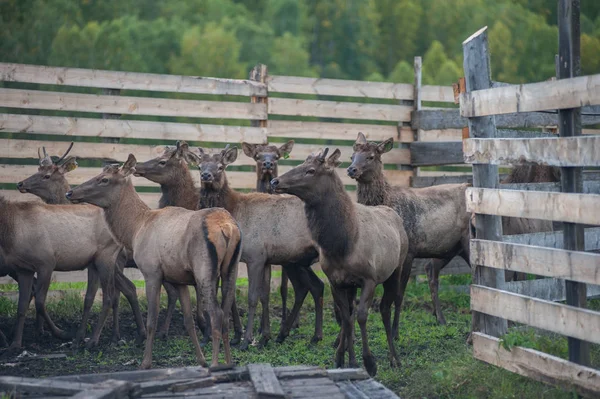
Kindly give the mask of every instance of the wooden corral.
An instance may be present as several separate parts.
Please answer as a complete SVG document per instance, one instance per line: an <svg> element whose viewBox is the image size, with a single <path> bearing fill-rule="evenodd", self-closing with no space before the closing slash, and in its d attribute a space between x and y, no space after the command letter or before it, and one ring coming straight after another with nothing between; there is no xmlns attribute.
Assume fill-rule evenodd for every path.
<svg viewBox="0 0 600 399"><path fill-rule="evenodd" d="M563 0L559 6L560 64L557 80L516 86L490 85L489 56L486 28L480 30L463 43L465 64L466 90L460 94L460 115L467 117L469 130L463 146L465 162L473 163L474 179L472 188L467 189L467 211L477 213L476 239L471 240L471 260L475 270L471 294L471 308L474 312L473 336L474 356L481 360L534 379L576 391L584 396L597 397L600 393L600 371L589 367L589 343L599 344L600 312L586 309L586 284L599 284L600 254L584 251L597 251L598 228L584 228L583 224L599 225L600 194L594 178L584 182L583 167L597 167L600 163L600 135L581 136L581 125L577 120L580 110L582 115L598 109L600 102L597 85L600 75L576 77L579 52L577 35L579 22L578 7L571 7L569 0ZM506 331L506 319L569 337L569 361L527 348L514 347L509 350L501 346L502 336ZM503 138L496 128L504 119L493 115L515 112L534 112L558 109L558 114L547 114L558 118L560 137L544 138ZM531 162L561 167L561 182L547 186L498 185L498 164L517 164ZM503 279L505 270L524 272L552 278L552 284L564 278L566 305L531 296L531 292L516 293ZM500 216L531 218L564 222L562 232L539 233L537 238L503 237L498 229Z"/></svg>
<svg viewBox="0 0 600 399"><path fill-rule="evenodd" d="M13 377L0 377L0 392L11 392L29 398L85 398L92 399L109 398L113 399L128 398L169 398L192 397L221 398L327 398L335 399L356 398L392 399L399 398L395 394L373 379L362 369L343 369L327 370L312 366L294 366L272 367L268 364L251 364L226 370L214 371L199 367L174 368L99 374L77 375L40 379Z"/></svg>

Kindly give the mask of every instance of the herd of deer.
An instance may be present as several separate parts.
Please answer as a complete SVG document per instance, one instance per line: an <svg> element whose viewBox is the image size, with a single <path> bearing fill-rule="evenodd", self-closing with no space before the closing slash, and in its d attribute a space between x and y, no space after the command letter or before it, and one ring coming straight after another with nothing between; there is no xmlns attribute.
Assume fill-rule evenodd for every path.
<svg viewBox="0 0 600 399"><path fill-rule="evenodd" d="M230 343L246 348L253 340L254 319L259 298L262 305L260 346L270 340L269 301L272 264L282 265L282 323L276 342L281 342L290 334L308 292L314 297L316 316L313 343L322 339L324 284L310 267L318 261L331 284L340 331L334 365L344 367L346 351L350 367L357 364L353 346L355 317L361 329L363 364L372 376L378 368L368 345L366 322L377 284L385 287L380 306L392 366L400 364L393 342L398 337L400 309L414 258L430 258L426 268L432 295L434 313L440 323L445 323L438 297L438 278L441 269L457 254L469 261L470 216L465 209L465 184L450 184L419 189L390 186L383 174L382 155L393 148L393 138L380 143L367 142L365 135L359 133L347 174L358 183L358 203L352 202L335 170L341 164L339 149L311 155L300 165L278 177L277 162L292 151L293 141L277 146L242 143L243 152L257 162L257 193L239 193L229 186L225 170L239 156L236 146L213 153L179 142L156 158L139 164L131 153L124 165L109 165L97 176L71 190L65 176L77 166L74 158L66 158L73 144L56 162L43 149L37 173L17 184L18 190L36 195L46 202L12 202L0 197L0 274L15 277L19 287L18 311L11 349L21 348L26 313L33 294L36 312L36 333L43 332L44 321L54 336L65 339L70 337L53 323L44 306L53 271L89 270L82 322L75 335L75 344L83 342L90 310L100 283L103 291L102 310L87 346L96 346L109 310L113 310L113 340L119 340L118 308L120 292L128 299L135 316L139 341L146 340L141 368L151 367L153 341L157 333L166 337L176 301L180 301L185 327L193 342L199 364L207 365L196 334L188 285L196 286L197 318L205 342L212 338L212 367L217 365L221 339L227 363L231 363L229 332L230 312L233 319L234 336ZM249 284L247 321L244 337L235 297L238 261L247 263ZM161 185L162 194L157 211L149 208L137 194L129 176L141 176ZM144 276L148 303L147 325L144 326L134 284L123 274L124 267L137 267ZM530 182L557 178L530 165L514 169L509 181ZM553 226L512 222L505 220L505 235L549 229ZM167 290L168 306L164 324L157 330L161 284ZM286 310L287 278L294 288L295 300L290 314ZM201 185L198 191L189 169L190 164L199 168ZM217 295L219 285L222 293L220 306ZM362 289L356 306L357 288Z"/></svg>

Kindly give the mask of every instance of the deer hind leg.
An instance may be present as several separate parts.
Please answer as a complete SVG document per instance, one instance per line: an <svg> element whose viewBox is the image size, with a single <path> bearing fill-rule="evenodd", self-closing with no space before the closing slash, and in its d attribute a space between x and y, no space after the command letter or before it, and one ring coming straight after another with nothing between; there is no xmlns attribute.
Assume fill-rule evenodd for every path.
<svg viewBox="0 0 600 399"><path fill-rule="evenodd" d="M160 290L162 279L162 274L156 273L153 275L144 274L144 278L146 285L146 293L148 304L147 327L147 336L142 363L141 362L140 369L149 369L152 364L152 349L157 327L160 297Z"/></svg>
<svg viewBox="0 0 600 399"><path fill-rule="evenodd" d="M234 285L233 294L233 302L231 308L231 313L233 321L234 331L234 337L229 344L233 345L238 345L241 341L243 330L240 314L236 303L235 294L236 296L235 289Z"/></svg>
<svg viewBox="0 0 600 399"><path fill-rule="evenodd" d="M288 285L288 280L287 272L284 266L282 264L281 275L280 294L282 302L281 326L285 325L288 316L287 307Z"/></svg>
<svg viewBox="0 0 600 399"><path fill-rule="evenodd" d="M392 368L399 367L400 363L395 347L391 323L391 307L395 300L397 295L400 275L400 267L383 283L384 289L384 293L380 303L380 312L386 335L388 346L390 365Z"/></svg>
<svg viewBox="0 0 600 399"><path fill-rule="evenodd" d="M372 303L376 285L375 281L371 280L366 280L361 290L360 301L357 310L357 320L359 324L361 332L362 348L363 363L370 376L375 376L377 372L377 365L376 360L369 348L367 329L368 312Z"/></svg>
<svg viewBox="0 0 600 399"><path fill-rule="evenodd" d="M112 262L96 262L96 270L100 278L100 283L103 291L102 304L102 308L97 323L93 330L91 339L87 342L86 347L91 348L97 346L99 342L99 338L105 323L107 317L112 307L112 301L117 300L117 296L118 294L115 289L115 262Z"/></svg>
<svg viewBox="0 0 600 399"><path fill-rule="evenodd" d="M453 258L448 258L446 259L430 259L425 267L432 299L433 310L432 312L440 325L445 325L446 321L442 312L439 297L439 276L440 272Z"/></svg>
<svg viewBox="0 0 600 399"><path fill-rule="evenodd" d="M158 332L157 333L158 338L167 338L170 325L173 314L175 309L176 303L178 299L178 289L172 284L165 281L162 283L164 287L167 294L167 310L166 314L165 319Z"/></svg>
<svg viewBox="0 0 600 399"><path fill-rule="evenodd" d="M404 295L408 281L409 280L412 267L413 260L413 256L411 254L407 254L400 273L400 277L397 295L394 302L394 317L392 327L392 335L394 340L398 339L399 326L400 314Z"/></svg>
<svg viewBox="0 0 600 399"><path fill-rule="evenodd" d="M275 342L282 343L288 337L294 323L297 318L304 300L309 291L307 281L307 279L302 276L303 272L302 268L295 264L282 265L287 271L286 273L293 286L295 298L293 307L284 324L283 319L280 327L280 331Z"/></svg>
<svg viewBox="0 0 600 399"><path fill-rule="evenodd" d="M137 328L137 335L136 342L141 343L146 337L146 330L140 308L135 285L118 269L115 276L115 282L117 290L121 292L127 299L131 307L135 320ZM114 312L114 306L112 311ZM113 318L115 315L113 312Z"/></svg>
<svg viewBox="0 0 600 399"><path fill-rule="evenodd" d="M262 348L267 345L268 342L271 338L271 331L269 309L270 292L271 280L271 266L267 265L264 269L263 282L263 288L261 292L260 298L262 307L261 330L261 338L259 342L259 348Z"/></svg>
<svg viewBox="0 0 600 399"><path fill-rule="evenodd" d="M232 364L229 336L229 319L230 309L237 309L235 302L235 293L237 274L237 262L228 269L228 273L226 276L222 276L222 302L221 307L223 311L222 336L225 355L225 364Z"/></svg>
<svg viewBox="0 0 600 399"><path fill-rule="evenodd" d="M98 290L99 282L99 278L97 273L94 267L88 267L88 282L86 292L84 299L84 305L81 323L76 333L75 338L73 342L74 346L78 345L84 340L86 332L89 317L92 306Z"/></svg>
<svg viewBox="0 0 600 399"><path fill-rule="evenodd" d="M13 340L9 350L16 350L22 348L22 339L26 314L30 303L33 278L33 273L29 272L23 272L19 271L17 280L19 288L19 297L17 314L14 333L13 336Z"/></svg>
<svg viewBox="0 0 600 399"><path fill-rule="evenodd" d="M186 285L178 285L178 294L184 319L184 324L187 331L191 339L194 346L198 363L203 366L206 366L206 361L197 337L194 319L192 315L191 305L191 301L188 286Z"/></svg>
<svg viewBox="0 0 600 399"><path fill-rule="evenodd" d="M35 287L35 301L36 313L42 315L46 323L54 336L62 340L67 340L72 338L70 334L58 328L54 323L47 312L45 305L48 291L51 280L52 272L54 268L47 268L43 267L37 270L37 279Z"/></svg>
<svg viewBox="0 0 600 399"><path fill-rule="evenodd" d="M323 339L323 311L324 289L324 284L320 278L316 275L310 266L305 269L308 276L311 282L309 289L314 301L315 305L315 331L314 335L311 340L311 343L317 343Z"/></svg>
<svg viewBox="0 0 600 399"><path fill-rule="evenodd" d="M253 339L254 318L260 292L261 292L263 279L263 273L265 266L265 262L261 261L259 262L250 262L247 264L248 272L248 313L245 333L244 335L244 339L240 346L240 350L246 350Z"/></svg>

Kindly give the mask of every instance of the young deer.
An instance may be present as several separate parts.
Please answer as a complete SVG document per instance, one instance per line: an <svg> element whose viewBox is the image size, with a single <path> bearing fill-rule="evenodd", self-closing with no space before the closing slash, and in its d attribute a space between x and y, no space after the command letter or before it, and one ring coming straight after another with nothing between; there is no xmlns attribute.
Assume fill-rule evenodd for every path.
<svg viewBox="0 0 600 399"><path fill-rule="evenodd" d="M399 281L408 250L408 239L402 219L390 208L385 206L369 207L352 202L335 170L339 165L341 152L337 148L327 160L327 147L321 154L309 156L305 162L270 182L276 192L292 194L303 200L309 228L314 241L318 244L321 265L331 284L333 295L341 317L341 338L337 348L335 360L336 367L343 367L345 352L348 351L350 367L355 367L356 361L353 346L353 307L358 287L362 290L356 314L361 331L363 363L369 374L375 376L377 369L375 357L371 354L368 342L366 323L376 286L383 283L384 292L380 305L380 311L387 337L391 365L396 366L399 362L394 345L391 321L391 306L402 293L399 289Z"/></svg>
<svg viewBox="0 0 600 399"><path fill-rule="evenodd" d="M39 165L38 172L16 184L21 193L30 193L37 196L48 204L71 205L66 199L64 193L68 191L70 187L65 177L67 173L75 169L77 165L74 156L65 160L73 145L73 142L66 151L55 163L42 147L43 156L38 148ZM115 286L118 291L123 293L130 303L138 329L137 342L142 342L146 335L145 328L139 305L135 286L122 272L128 257L125 250L122 250L119 256L115 276ZM98 278L94 268L88 270L88 282L84 305L82 328L86 326L89 315L98 287ZM117 342L120 338L118 310L119 303L118 295L113 302L113 332L112 341ZM99 242L106 242L113 238L108 227L104 222L105 227L104 234L99 237ZM85 333L85 329L79 329L76 341L80 341ZM102 213L97 207L87 206L90 213ZM96 225L88 225L89 230L94 230ZM42 327L42 320L38 320L38 328Z"/></svg>
<svg viewBox="0 0 600 399"><path fill-rule="evenodd" d="M247 264L249 285L248 302L249 309L246 329L241 348L245 350L252 341L254 320L259 294L263 308L261 347L270 339L270 326L268 309L271 264L280 264L285 268L294 286L295 300L291 315L281 327L277 340L281 343L289 333L292 323L296 319L308 290L314 298L316 315L315 330L312 342L316 342L322 339L323 298L324 284L315 274L305 272L318 256L307 226L302 202L295 197L289 196L270 195L262 193L239 193L229 187L226 175L225 168L237 159L237 147L232 147L212 155L199 148L200 156L196 156L201 179L200 208L223 207L229 211L238 222L245 238L242 250L241 260Z"/></svg>
<svg viewBox="0 0 600 399"><path fill-rule="evenodd" d="M433 305L433 313L440 324L445 324L445 319L442 313L438 296L439 276L440 270L451 261L454 256L461 255L469 264L469 221L470 215L466 212L465 197L466 184L450 184L417 189L408 187L391 186L384 177L381 156L393 148L393 137L379 143L368 142L363 134L359 133L354 148L351 165L347 169L347 174L358 182L358 202L366 206L385 205L391 207L402 217L409 240L408 253L400 284L401 293L395 306L394 329L394 337L397 338L399 316L404 290L409 279L413 258L433 258L426 267Z"/></svg>
<svg viewBox="0 0 600 399"><path fill-rule="evenodd" d="M282 158L287 158L293 149L294 141L290 140L278 148L276 145L262 144L253 144L242 141L242 148L245 155L255 160L257 179L256 191L271 194L272 190L270 182L273 178L278 177L278 161ZM282 325L286 324L287 316L288 318L287 307L288 279L286 269L282 268L280 291L282 302ZM306 269L312 274L312 270ZM297 319L294 323L297 325Z"/></svg>
<svg viewBox="0 0 600 399"><path fill-rule="evenodd" d="M143 177L160 185L162 194L159 203L159 208L170 206L175 206L191 210L197 210L199 199L199 191L195 186L187 163L195 160L195 158L190 158L189 145L185 142L178 141L174 147L167 146L162 155L142 163L137 163L134 175ZM176 291L174 295L169 295L167 313L163 326L159 329L158 336L167 336L170 322L177 300ZM242 326L238 310L234 300L232 307L232 315L234 322L234 337L231 341L232 346L241 342ZM198 321L204 333L203 345L210 338L209 329L205 323L208 319L202 317L202 312L198 312ZM164 282L164 286L174 287L168 283Z"/></svg>
<svg viewBox="0 0 600 399"><path fill-rule="evenodd" d="M113 165L106 166L100 174L67 193L67 198L74 203L85 202L101 207L104 211L105 218L115 238L133 253L134 260L144 276L148 302L147 337L141 369L150 368L152 363L152 348L157 326L161 283L166 280L177 286L186 328L194 345L198 362L205 367L206 362L199 344L192 315L188 285L195 285L201 294L203 307L210 314L212 331L212 366L217 366L220 341L223 337L226 363L232 363L228 336L229 328L228 317L234 298L238 264L242 242L241 233L235 220L223 209L212 209L200 211L192 211L177 207L168 207L158 210L152 210L139 198L129 177L135 172L136 160L131 153L123 166ZM217 300L218 280L222 280L222 304L220 308Z"/></svg>

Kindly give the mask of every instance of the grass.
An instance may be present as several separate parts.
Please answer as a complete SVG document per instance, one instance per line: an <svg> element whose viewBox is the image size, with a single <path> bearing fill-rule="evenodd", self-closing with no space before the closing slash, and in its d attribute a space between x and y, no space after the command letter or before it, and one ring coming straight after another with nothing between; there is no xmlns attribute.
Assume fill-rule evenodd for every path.
<svg viewBox="0 0 600 399"><path fill-rule="evenodd" d="M441 279L440 297L447 322L445 326L438 325L431 311L429 290L426 283L411 282L406 293L402 314L400 338L396 344L403 365L398 369L391 369L388 364L386 339L379 314L372 311L369 317L369 338L371 349L378 360L379 371L376 378L403 398L575 398L574 394L517 375L475 360L466 341L470 328L469 296L450 290L448 286L468 284L471 276L446 276ZM314 331L314 305L312 299L308 298L302 311L300 325L283 344L269 343L264 350L252 345L247 352L233 351L234 360L239 364L266 362L276 365L309 364L333 368L334 349L332 344L339 330L333 315L331 294L327 286L325 304L324 340L313 346L308 343ZM68 359L70 372L80 373L139 365L143 349L129 341L121 346L103 346L100 350L74 352ZM567 354L566 338L516 326L503 339L505 346L522 345L566 358ZM167 341L156 340L154 351L154 367L183 366L195 364L191 342L184 333L170 337ZM78 318L81 312L82 302L81 294L70 292L59 301L50 301L48 308L52 316ZM16 311L13 301L0 297L0 313L14 315ZM246 308L245 278L238 283L240 308ZM271 320L272 333L276 336L279 326L278 310L273 310ZM600 364L600 350L596 344L592 351L592 361L597 368ZM280 309L280 296L275 291L271 297L272 309ZM591 308L600 309L600 301L590 301ZM356 339L356 348L360 363L360 339ZM130 308L122 298L124 312ZM142 309L146 308L145 298L141 298ZM206 347L205 356L210 357L210 348ZM125 322L121 329L133 328ZM93 311L99 311L97 303Z"/></svg>

